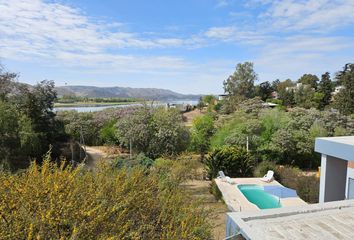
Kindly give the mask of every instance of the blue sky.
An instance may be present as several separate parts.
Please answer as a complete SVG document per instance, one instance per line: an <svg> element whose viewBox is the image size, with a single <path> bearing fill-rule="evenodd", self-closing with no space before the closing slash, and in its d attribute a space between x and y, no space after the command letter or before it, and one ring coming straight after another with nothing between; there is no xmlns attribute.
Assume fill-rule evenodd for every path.
<svg viewBox="0 0 354 240"><path fill-rule="evenodd" d="M81 0L60 0L56 1L36 0L0 0L0 61L8 70L20 73L20 81L32 84L44 79L55 80L56 84L106 86L149 87L167 88L182 93L222 93L222 83L234 70L237 63L247 61L254 62L259 82L290 78L296 80L304 73L322 74L327 71L334 73L342 68L346 62L354 62L354 0L216 0L132 0L128 1L116 0L87 1Z"/></svg>

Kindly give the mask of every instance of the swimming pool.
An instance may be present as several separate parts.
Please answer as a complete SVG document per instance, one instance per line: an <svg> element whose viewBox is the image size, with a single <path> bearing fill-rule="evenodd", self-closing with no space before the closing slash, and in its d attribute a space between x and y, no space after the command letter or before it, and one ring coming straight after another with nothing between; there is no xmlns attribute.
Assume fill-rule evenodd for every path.
<svg viewBox="0 0 354 240"><path fill-rule="evenodd" d="M278 197L275 196L264 191L263 187L258 185L252 184L244 184L236 186L238 187L238 188L243 194L247 199L250 202L254 204L259 208L261 209L280 208L281 204Z"/></svg>

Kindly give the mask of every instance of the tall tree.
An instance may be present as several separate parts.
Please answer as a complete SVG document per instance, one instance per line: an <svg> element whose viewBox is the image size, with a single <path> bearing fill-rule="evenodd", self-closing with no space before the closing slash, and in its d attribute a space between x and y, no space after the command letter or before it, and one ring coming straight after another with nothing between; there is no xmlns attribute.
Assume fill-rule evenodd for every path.
<svg viewBox="0 0 354 240"><path fill-rule="evenodd" d="M338 73L337 72L336 79L339 84L343 87L337 95L336 93L335 100L335 105L336 107L341 113L346 114L350 114L354 113L354 63L350 63L352 64L346 64L343 70Z"/></svg>
<svg viewBox="0 0 354 240"><path fill-rule="evenodd" d="M308 74L304 74L298 81L298 82L303 84L304 85L310 85L311 87L312 88L317 89L318 82L319 80L317 76L316 75Z"/></svg>
<svg viewBox="0 0 354 240"><path fill-rule="evenodd" d="M257 74L255 72L253 68L253 63L249 62L244 62L246 63L241 63L237 64L235 72L224 81L224 91L230 95L238 98L241 100L248 98L252 98L254 95L254 83L257 78Z"/></svg>
<svg viewBox="0 0 354 240"><path fill-rule="evenodd" d="M256 85L256 95L260 97L261 97L262 100L265 101L269 98L271 97L271 93L274 91L270 82L268 81L260 83L257 87Z"/></svg>
<svg viewBox="0 0 354 240"><path fill-rule="evenodd" d="M14 73L5 72L3 67L0 64L0 100L5 101L7 97L12 90L13 88L13 84L17 77L18 76Z"/></svg>
<svg viewBox="0 0 354 240"><path fill-rule="evenodd" d="M331 81L329 72L326 72L326 73L322 75L321 80L319 83L318 88L318 92L324 95L321 101L320 102L320 108L322 111L325 107L325 106L329 105L332 97L333 86L332 81Z"/></svg>

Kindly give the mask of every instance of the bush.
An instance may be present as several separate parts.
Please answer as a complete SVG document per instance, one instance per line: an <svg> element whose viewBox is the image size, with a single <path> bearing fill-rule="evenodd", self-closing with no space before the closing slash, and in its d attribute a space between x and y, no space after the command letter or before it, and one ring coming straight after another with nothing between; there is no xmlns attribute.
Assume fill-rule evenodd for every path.
<svg viewBox="0 0 354 240"><path fill-rule="evenodd" d="M206 164L209 178L215 178L219 171L224 171L227 176L234 177L245 177L252 176L252 173L254 165L254 161L250 154L246 150L242 148L228 147L221 147L223 148L218 148L212 151L208 156L206 160Z"/></svg>
<svg viewBox="0 0 354 240"><path fill-rule="evenodd" d="M209 226L204 211L187 197L185 193L179 188L163 188L159 182L159 176L152 172L146 175L146 170L135 168L118 170L103 166L95 171L84 171L81 167L74 169L68 167L58 166L46 160L41 167L34 163L24 173L12 175L8 173L0 173L0 207L1 211L0 228L0 236L7 239L161 239L211 239Z"/></svg>
<svg viewBox="0 0 354 240"><path fill-rule="evenodd" d="M100 135L101 142L108 145L118 145L119 143L118 139L116 136L116 128L115 126L116 122L117 121L113 120L104 125L101 129L99 133Z"/></svg>
<svg viewBox="0 0 354 240"><path fill-rule="evenodd" d="M220 190L215 182L215 180L212 180L211 184L210 185L210 193L214 195L214 196L217 201L222 200L222 194Z"/></svg>
<svg viewBox="0 0 354 240"><path fill-rule="evenodd" d="M282 166L278 168L280 178L279 179L282 185L296 190L299 197L305 201L309 203L317 203L319 196L319 179L314 176L309 176L303 175L301 171L295 167L286 166Z"/></svg>
<svg viewBox="0 0 354 240"><path fill-rule="evenodd" d="M266 173L267 175L268 170L272 170L274 173L274 178L277 180L281 179L280 178L279 170L279 166L278 166L273 162L268 161L264 161L259 164L258 164L253 173L255 177L263 177Z"/></svg>
<svg viewBox="0 0 354 240"><path fill-rule="evenodd" d="M160 177L164 182L168 182L168 184L173 184L177 186L181 183L187 180L196 179L202 179L204 174L205 173L199 170L203 169L203 165L196 156L185 155L181 155L175 159L160 158L155 160L153 168Z"/></svg>

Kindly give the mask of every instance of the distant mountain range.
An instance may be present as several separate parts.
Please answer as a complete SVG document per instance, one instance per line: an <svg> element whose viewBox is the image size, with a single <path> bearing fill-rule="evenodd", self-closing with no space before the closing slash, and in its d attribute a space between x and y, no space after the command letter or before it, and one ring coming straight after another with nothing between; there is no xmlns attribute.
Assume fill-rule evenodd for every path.
<svg viewBox="0 0 354 240"><path fill-rule="evenodd" d="M60 86L55 88L57 92L58 96L68 95L81 97L104 98L116 97L119 98L138 98L148 100L196 100L202 96L200 95L182 94L174 92L170 90L154 88L141 88L119 87L106 87L84 86Z"/></svg>

